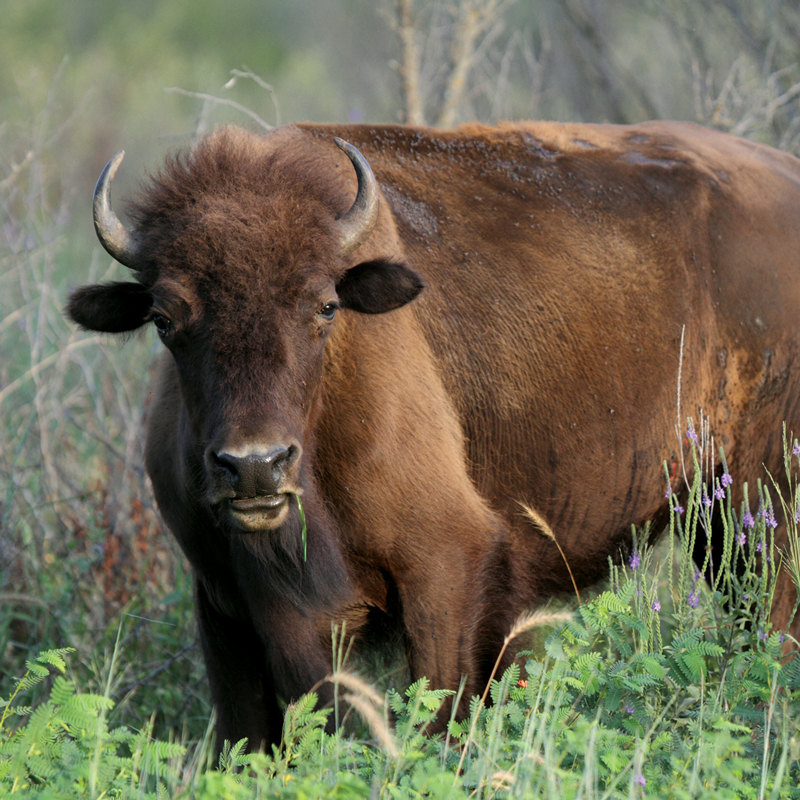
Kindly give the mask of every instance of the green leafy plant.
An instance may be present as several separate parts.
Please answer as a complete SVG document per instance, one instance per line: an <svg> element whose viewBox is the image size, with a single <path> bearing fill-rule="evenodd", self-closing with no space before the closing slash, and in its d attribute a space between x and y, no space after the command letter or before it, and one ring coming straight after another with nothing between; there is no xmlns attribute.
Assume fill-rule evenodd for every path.
<svg viewBox="0 0 800 800"><path fill-rule="evenodd" d="M64 676L66 665L64 657L71 649L43 651L34 660L27 662L28 670L17 682L9 700L0 700L4 710L0 723L0 793L50 797L81 797L120 796L124 791L141 790L144 797L157 797L160 778L170 770L167 761L181 757L186 749L180 744L154 740L147 729L138 732L122 727L110 729L105 715L115 704L106 696L77 692L74 682ZM34 708L12 704L13 700L49 677L52 669L62 674L55 676L48 699ZM13 716L27 721L10 731L7 724ZM143 784L149 777L155 781L156 792L147 792Z"/></svg>

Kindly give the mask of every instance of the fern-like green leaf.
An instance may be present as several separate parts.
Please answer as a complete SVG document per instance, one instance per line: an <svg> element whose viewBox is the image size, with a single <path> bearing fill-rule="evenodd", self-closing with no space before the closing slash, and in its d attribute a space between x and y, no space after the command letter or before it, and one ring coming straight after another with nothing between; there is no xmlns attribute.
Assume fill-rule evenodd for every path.
<svg viewBox="0 0 800 800"><path fill-rule="evenodd" d="M406 710L406 702L402 696L393 688L388 691L387 696L388 702L390 707L395 714L399 716Z"/></svg>
<svg viewBox="0 0 800 800"><path fill-rule="evenodd" d="M51 689L50 698L55 705L62 705L68 702L75 692L75 686L73 682L61 676L57 676Z"/></svg>
<svg viewBox="0 0 800 800"><path fill-rule="evenodd" d="M35 661L26 660L25 664L26 670L36 678L42 679L48 677L50 673L48 666L38 663Z"/></svg>
<svg viewBox="0 0 800 800"><path fill-rule="evenodd" d="M493 680L490 689L490 696L493 703L498 703L502 691L508 692L509 687L515 686L518 682L520 671L519 665L515 663L508 667L500 680Z"/></svg>
<svg viewBox="0 0 800 800"><path fill-rule="evenodd" d="M725 651L723 647L715 643L703 640L697 642L697 645L693 648L695 652L699 653L704 656L708 656L719 659L724 655Z"/></svg>
<svg viewBox="0 0 800 800"><path fill-rule="evenodd" d="M422 677L410 685L405 692L406 696L410 699L414 699L427 692L430 682L426 677Z"/></svg>
<svg viewBox="0 0 800 800"><path fill-rule="evenodd" d="M230 774L239 766L243 766L248 757L242 753L247 744L247 738L245 737L232 744L229 740L225 740L222 751L219 756L218 767L221 773ZM245 758L245 762L241 761Z"/></svg>
<svg viewBox="0 0 800 800"><path fill-rule="evenodd" d="M601 752L600 757L604 764L608 767L611 772L615 774L621 771L630 761L630 756L617 747L612 747Z"/></svg>
<svg viewBox="0 0 800 800"><path fill-rule="evenodd" d="M693 681L701 681L705 668L705 662L701 653L697 650L692 650L681 655L681 662L688 671L684 673Z"/></svg>
<svg viewBox="0 0 800 800"><path fill-rule="evenodd" d="M53 667L63 674L66 669L66 664L64 657L70 653L75 652L74 648L68 647L67 648L51 649L40 652L36 657L36 661Z"/></svg>
<svg viewBox="0 0 800 800"><path fill-rule="evenodd" d="M668 649L674 652L679 652L684 649L694 647L697 642L703 637L704 633L702 629L698 628L694 628L687 631L672 640Z"/></svg>
<svg viewBox="0 0 800 800"><path fill-rule="evenodd" d="M607 692L603 702L604 707L609 713L613 713L619 710L623 693L622 687L618 686L612 686Z"/></svg>

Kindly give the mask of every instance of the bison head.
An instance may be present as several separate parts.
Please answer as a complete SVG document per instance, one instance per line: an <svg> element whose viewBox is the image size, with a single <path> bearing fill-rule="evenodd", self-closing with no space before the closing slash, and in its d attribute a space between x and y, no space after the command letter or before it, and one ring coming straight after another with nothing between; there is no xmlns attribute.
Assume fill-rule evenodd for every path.
<svg viewBox="0 0 800 800"><path fill-rule="evenodd" d="M190 154L170 160L133 208L134 228L128 230L114 214L109 199L111 182L124 154L113 157L100 176L94 196L94 219L98 238L109 253L135 273L136 281L83 287L72 293L67 310L71 318L85 329L123 333L152 322L174 362L175 412L170 418L202 500L231 530L249 532L280 528L289 513L291 496L303 494L310 479L303 453L313 446L313 425L320 408L325 344L346 321L343 311L377 315L401 307L416 297L424 284L393 252L383 252L373 232L380 213L379 188L369 164L353 145L335 140L351 161L356 180L341 169L343 160L327 142L260 137L226 129L202 141Z"/></svg>

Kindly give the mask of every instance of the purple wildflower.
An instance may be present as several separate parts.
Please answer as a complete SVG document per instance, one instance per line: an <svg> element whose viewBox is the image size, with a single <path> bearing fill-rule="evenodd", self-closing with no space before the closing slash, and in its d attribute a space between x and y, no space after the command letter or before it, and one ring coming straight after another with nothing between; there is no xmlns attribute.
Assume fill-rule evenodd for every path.
<svg viewBox="0 0 800 800"><path fill-rule="evenodd" d="M761 552L762 550L763 543L760 541L759 541L756 547L756 552Z"/></svg>
<svg viewBox="0 0 800 800"><path fill-rule="evenodd" d="M737 542L740 547L744 546L747 540L747 538L744 530L741 530L738 537L737 538Z"/></svg>
<svg viewBox="0 0 800 800"><path fill-rule="evenodd" d="M671 486L668 485L665 492L665 498L667 498L667 499L671 496L672 492Z"/></svg>
<svg viewBox="0 0 800 800"><path fill-rule="evenodd" d="M800 444L796 439L792 450L793 455L798 456L800 456Z"/></svg>
<svg viewBox="0 0 800 800"><path fill-rule="evenodd" d="M661 605L659 600L655 599L652 604L650 609L657 612L661 610Z"/></svg>
<svg viewBox="0 0 800 800"><path fill-rule="evenodd" d="M686 436L692 443L697 444L698 442L698 437L696 432L692 426L687 431Z"/></svg>
<svg viewBox="0 0 800 800"><path fill-rule="evenodd" d="M745 512L742 522L745 528L753 528L755 524L755 521L750 511L749 510Z"/></svg>
<svg viewBox="0 0 800 800"><path fill-rule="evenodd" d="M725 492L723 488L719 485L718 484L715 490L714 489L714 494L717 499L719 500L723 500L725 496Z"/></svg>
<svg viewBox="0 0 800 800"><path fill-rule="evenodd" d="M689 596L688 599L688 604L690 608L697 608L699 601L699 590L696 586L695 588Z"/></svg>
<svg viewBox="0 0 800 800"><path fill-rule="evenodd" d="M674 512L679 515L684 513L684 507L678 504L677 503L674 507Z"/></svg>
<svg viewBox="0 0 800 800"><path fill-rule="evenodd" d="M775 529L778 524L776 519L774 513L773 509L769 508L765 514L765 518L766 524Z"/></svg>
<svg viewBox="0 0 800 800"><path fill-rule="evenodd" d="M721 483L723 487L730 486L733 482L732 476L726 472L721 476Z"/></svg>
<svg viewBox="0 0 800 800"><path fill-rule="evenodd" d="M705 484L703 487L703 495L702 502L707 508L712 506L712 500L707 491Z"/></svg>
<svg viewBox="0 0 800 800"><path fill-rule="evenodd" d="M629 559L629 566L632 571L636 570L640 565L640 557L638 552L634 551L631 555Z"/></svg>
<svg viewBox="0 0 800 800"><path fill-rule="evenodd" d="M645 777L641 774L636 774L635 779L634 777L635 782L644 787L646 786L646 781Z"/></svg>
<svg viewBox="0 0 800 800"><path fill-rule="evenodd" d="M635 709L630 705L626 702L625 705L625 711L629 714L633 714Z"/></svg>

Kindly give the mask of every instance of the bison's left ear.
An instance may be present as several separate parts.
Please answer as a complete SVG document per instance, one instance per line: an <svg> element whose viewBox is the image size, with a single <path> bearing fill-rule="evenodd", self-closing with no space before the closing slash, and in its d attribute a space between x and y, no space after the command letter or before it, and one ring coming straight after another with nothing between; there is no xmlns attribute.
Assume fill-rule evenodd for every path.
<svg viewBox="0 0 800 800"><path fill-rule="evenodd" d="M421 291L425 285L418 274L403 264L387 260L376 260L359 264L349 269L337 284L336 289L342 307L362 313L376 314L385 312L401 307L415 298Z"/></svg>
<svg viewBox="0 0 800 800"><path fill-rule="evenodd" d="M120 333L134 330L142 326L147 320L152 303L152 298L148 290L136 283L128 282L84 286L76 290L71 294L66 310L69 317L82 328L107 333Z"/></svg>

